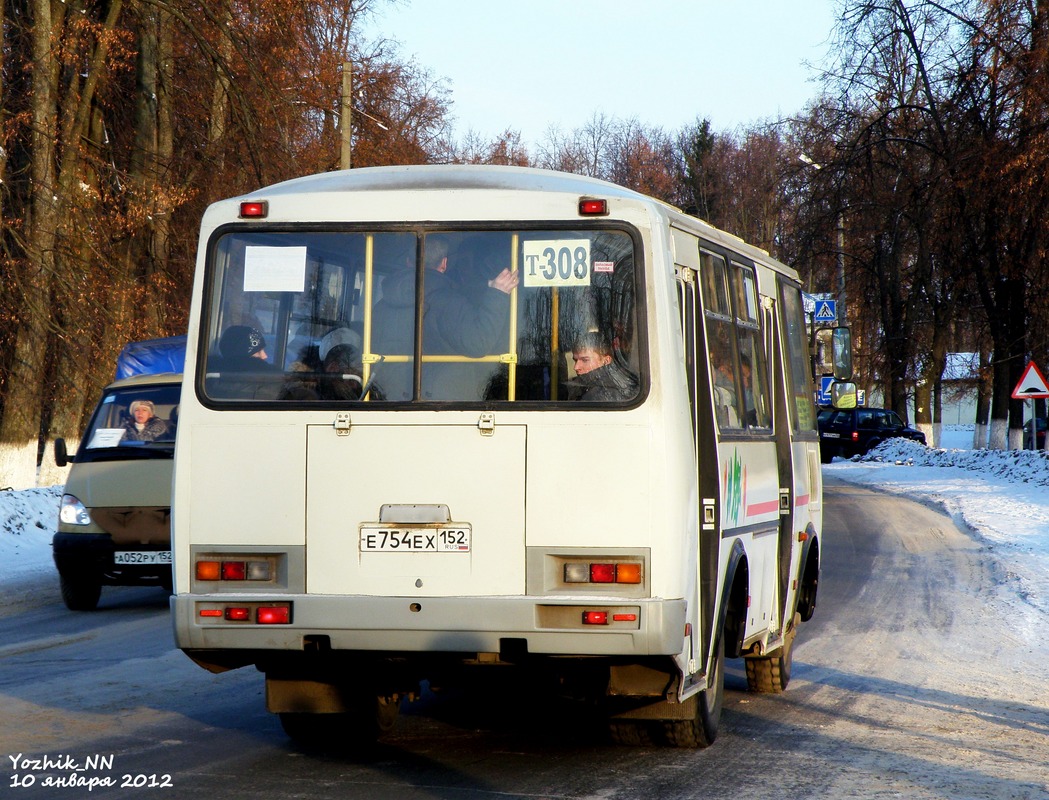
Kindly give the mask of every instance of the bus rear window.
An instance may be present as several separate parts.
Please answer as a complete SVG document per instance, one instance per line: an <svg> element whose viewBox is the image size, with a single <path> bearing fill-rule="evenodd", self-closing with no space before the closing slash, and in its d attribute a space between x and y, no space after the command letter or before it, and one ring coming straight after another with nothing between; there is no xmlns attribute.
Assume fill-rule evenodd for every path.
<svg viewBox="0 0 1049 800"><path fill-rule="evenodd" d="M635 240L625 231L601 229L380 231L258 231L230 230L214 240L210 253L210 294L199 383L206 398L219 406L227 402L305 405L355 403L404 404L433 403L631 404L641 397L644 364L638 338Z"/></svg>

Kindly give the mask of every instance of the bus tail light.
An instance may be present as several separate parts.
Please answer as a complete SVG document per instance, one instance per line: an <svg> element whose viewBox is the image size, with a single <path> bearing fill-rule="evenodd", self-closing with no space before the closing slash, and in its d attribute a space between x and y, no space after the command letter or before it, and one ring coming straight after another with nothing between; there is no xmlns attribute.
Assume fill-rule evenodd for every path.
<svg viewBox="0 0 1049 800"><path fill-rule="evenodd" d="M196 562L195 569L195 578L200 581L269 581L273 579L274 575L273 563L269 560L252 560L244 559L222 560L203 559Z"/></svg>
<svg viewBox="0 0 1049 800"><path fill-rule="evenodd" d="M588 625L608 625L608 611L584 611L582 615L582 623Z"/></svg>
<svg viewBox="0 0 1049 800"><path fill-rule="evenodd" d="M564 564L563 579L565 583L576 584L581 583L604 584L608 583L623 584L641 584L643 576L642 563L635 561L618 562L608 561L600 562L569 562Z"/></svg>

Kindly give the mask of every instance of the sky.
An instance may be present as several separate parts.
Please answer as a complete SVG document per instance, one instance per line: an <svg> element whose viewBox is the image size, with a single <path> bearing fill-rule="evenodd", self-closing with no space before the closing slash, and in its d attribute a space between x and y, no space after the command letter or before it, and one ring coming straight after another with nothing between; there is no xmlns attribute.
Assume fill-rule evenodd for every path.
<svg viewBox="0 0 1049 800"><path fill-rule="evenodd" d="M599 114L622 119L636 118L641 124L673 132L706 117L715 131L732 131L741 126L797 114L818 92L813 80L828 54L835 17L835 0L528 0L512 4L483 0L385 0L360 29L368 40L384 38L398 41L401 58L417 62L450 87L458 138L471 131L491 140L508 128L520 131L526 143L540 142L551 126L569 134Z"/></svg>
<svg viewBox="0 0 1049 800"><path fill-rule="evenodd" d="M823 467L824 474L886 492L896 493L939 506L1000 562L997 596L1011 608L1018 629L1029 632L1031 642L1043 642L1045 621L1049 612L1049 459L1044 452L971 450L972 426L946 426L942 448L929 448L914 442L894 439L884 443L865 457L848 461L838 458ZM0 605L21 600L41 587L57 588L58 580L51 556L50 544L55 525L61 486L20 491L0 491Z"/></svg>

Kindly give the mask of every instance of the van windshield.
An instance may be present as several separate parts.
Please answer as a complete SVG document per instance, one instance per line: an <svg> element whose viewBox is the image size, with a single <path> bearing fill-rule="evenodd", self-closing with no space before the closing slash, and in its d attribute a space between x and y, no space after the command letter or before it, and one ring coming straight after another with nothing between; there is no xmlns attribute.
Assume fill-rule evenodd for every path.
<svg viewBox="0 0 1049 800"><path fill-rule="evenodd" d="M180 395L180 384L157 386L124 387L109 390L103 395L81 442L77 460L84 461L114 458L156 457L172 457L177 426Z"/></svg>
<svg viewBox="0 0 1049 800"><path fill-rule="evenodd" d="M637 243L626 229L541 228L377 231L275 231L234 229L214 239L209 252L209 294L198 388L213 404L255 402L295 404L354 403L409 404L425 403L490 404L518 402L580 406L636 403L642 395L645 362L639 340Z"/></svg>

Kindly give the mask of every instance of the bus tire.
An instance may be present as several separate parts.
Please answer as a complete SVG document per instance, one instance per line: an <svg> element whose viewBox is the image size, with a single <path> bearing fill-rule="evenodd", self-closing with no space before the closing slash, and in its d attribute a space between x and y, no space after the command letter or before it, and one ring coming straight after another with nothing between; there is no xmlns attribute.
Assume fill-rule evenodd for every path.
<svg viewBox="0 0 1049 800"><path fill-rule="evenodd" d="M95 611L101 595L101 579L90 575L61 572L59 574L60 580L61 596L67 608L74 611Z"/></svg>
<svg viewBox="0 0 1049 800"><path fill-rule="evenodd" d="M725 658L724 649L720 641L715 646L716 653L713 663L714 674L712 680L708 681L708 688L694 695L685 702L694 703L694 712L689 720L667 720L663 722L663 737L668 745L683 748L705 748L711 745L717 737L724 698L724 672Z"/></svg>
<svg viewBox="0 0 1049 800"><path fill-rule="evenodd" d="M331 713L283 712L279 714L280 723L286 735L298 744L312 748L323 747L327 749L367 746L373 744L382 736L392 731L399 713L399 702L395 695L390 697L368 695L358 698L352 711Z"/></svg>
<svg viewBox="0 0 1049 800"><path fill-rule="evenodd" d="M793 650L793 643L796 635L799 618L797 614L781 648L772 655L765 657L749 657L745 659L746 674L749 690L756 693L781 693L786 689L791 677Z"/></svg>
<svg viewBox="0 0 1049 800"><path fill-rule="evenodd" d="M628 720L610 719L608 723L608 731L612 742L618 745L633 747L642 747L654 745L652 722L641 720Z"/></svg>

